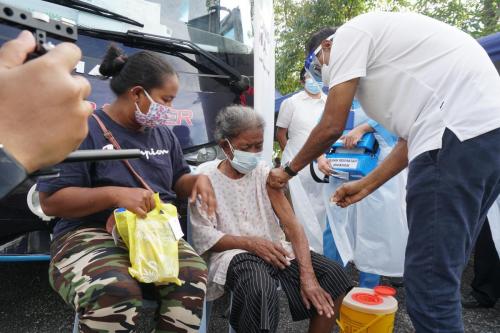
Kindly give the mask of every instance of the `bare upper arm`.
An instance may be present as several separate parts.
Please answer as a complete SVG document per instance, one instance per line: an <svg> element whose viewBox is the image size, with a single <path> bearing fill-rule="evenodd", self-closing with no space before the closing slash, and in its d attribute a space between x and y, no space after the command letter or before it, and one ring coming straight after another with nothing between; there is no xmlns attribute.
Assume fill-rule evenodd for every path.
<svg viewBox="0 0 500 333"><path fill-rule="evenodd" d="M53 192L40 192L39 191L38 196L40 199L40 206L41 204L43 210L51 210L56 206L64 203L64 201L66 197L67 188L63 188Z"/></svg>
<svg viewBox="0 0 500 333"><path fill-rule="evenodd" d="M40 204L43 205L47 203L54 194L58 192L58 191L54 192L50 192L52 193L46 192L39 192L39 196Z"/></svg>
<svg viewBox="0 0 500 333"><path fill-rule="evenodd" d="M274 211L280 221L283 225L287 225L293 221L295 222L293 209L285 195L283 190L273 188L267 185L267 192L272 205Z"/></svg>
<svg viewBox="0 0 500 333"><path fill-rule="evenodd" d="M284 134L286 134L288 132L288 128L285 128L277 126L277 135Z"/></svg>
<svg viewBox="0 0 500 333"><path fill-rule="evenodd" d="M355 78L332 87L329 91L322 119L320 123L332 130L334 129L338 132L342 133L356 92L359 80L359 78Z"/></svg>
<svg viewBox="0 0 500 333"><path fill-rule="evenodd" d="M49 215L56 215L54 213L60 203L60 194L59 192L64 190L64 188L53 192L39 192L39 199L41 207L44 212Z"/></svg>

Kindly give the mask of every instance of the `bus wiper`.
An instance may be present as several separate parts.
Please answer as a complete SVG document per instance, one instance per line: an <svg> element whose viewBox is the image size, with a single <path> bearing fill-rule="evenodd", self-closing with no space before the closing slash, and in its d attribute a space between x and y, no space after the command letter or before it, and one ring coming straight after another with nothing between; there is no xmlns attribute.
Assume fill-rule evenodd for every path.
<svg viewBox="0 0 500 333"><path fill-rule="evenodd" d="M192 54L202 56L228 76L230 81L230 87L240 93L247 90L250 85L250 81L248 77L241 74L234 68L215 56L204 50L191 41L145 33L133 30L125 32L120 32L96 29L91 29L83 27L78 27L78 32L84 35L104 39L121 43L126 46L144 48L151 51L172 55L180 58L197 68L206 73L215 73L211 69L204 65L189 58L184 54Z"/></svg>
<svg viewBox="0 0 500 333"><path fill-rule="evenodd" d="M126 23L140 27L144 27L144 24L122 15L101 7L79 0L43 0L43 1L75 9L81 11L90 13L99 16Z"/></svg>

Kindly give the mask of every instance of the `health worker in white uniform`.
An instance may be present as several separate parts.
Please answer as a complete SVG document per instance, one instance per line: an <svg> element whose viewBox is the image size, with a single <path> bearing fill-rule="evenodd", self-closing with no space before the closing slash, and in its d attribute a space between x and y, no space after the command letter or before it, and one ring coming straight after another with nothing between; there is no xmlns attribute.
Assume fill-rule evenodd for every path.
<svg viewBox="0 0 500 333"><path fill-rule="evenodd" d="M373 288L379 284L380 276L402 277L404 269L404 257L408 234L408 229L406 217L405 189L406 175L405 171L398 174L364 199L346 208L341 208L331 201L332 194L347 181L334 176L331 164L324 154L318 160L319 169L325 174L329 176L329 183L323 187L323 196L328 218L328 224L324 234L324 255L346 266L348 262L353 262L360 272L359 279L359 286L365 288ZM355 99L352 110L354 115L354 128L342 138L345 148L353 149L365 133L373 133L379 145L380 151L378 158L378 164L388 156L397 140L395 136L367 117Z"/></svg>
<svg viewBox="0 0 500 333"><path fill-rule="evenodd" d="M326 97L321 91L322 83L315 82L303 69L300 73L300 79L305 89L282 102L276 124L277 128L277 138L283 152L282 157L282 164L290 161L299 151L318 122L324 109ZM315 182L307 168L299 172L298 176L289 182L289 187L293 208L297 218L303 226L310 245L317 253L323 253L322 237L326 222L325 207L322 198L322 188L324 184Z"/></svg>

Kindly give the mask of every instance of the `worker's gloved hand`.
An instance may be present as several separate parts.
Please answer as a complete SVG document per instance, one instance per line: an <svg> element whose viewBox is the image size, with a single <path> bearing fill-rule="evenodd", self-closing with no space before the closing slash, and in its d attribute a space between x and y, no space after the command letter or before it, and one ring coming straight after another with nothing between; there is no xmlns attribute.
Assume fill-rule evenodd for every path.
<svg viewBox="0 0 500 333"><path fill-rule="evenodd" d="M87 134L87 119L92 111L91 104L84 99L90 94L90 83L81 76L71 76L72 71L81 58L81 51L76 45L69 43L61 43L44 55L25 63L27 57L35 48L35 39L29 31L23 31L17 38L6 43L0 49L0 80L3 84L0 90L0 142L25 168L29 172L60 162L72 151L78 147Z"/></svg>
<svg viewBox="0 0 500 333"><path fill-rule="evenodd" d="M360 127L356 127L346 134L341 137L340 140L344 142L344 146L348 149L352 149L356 147L357 144L361 139L365 133L365 131Z"/></svg>
<svg viewBox="0 0 500 333"><path fill-rule="evenodd" d="M331 176L333 171L333 170L330 163L327 158L323 155L317 159L318 167L321 172L327 176Z"/></svg>

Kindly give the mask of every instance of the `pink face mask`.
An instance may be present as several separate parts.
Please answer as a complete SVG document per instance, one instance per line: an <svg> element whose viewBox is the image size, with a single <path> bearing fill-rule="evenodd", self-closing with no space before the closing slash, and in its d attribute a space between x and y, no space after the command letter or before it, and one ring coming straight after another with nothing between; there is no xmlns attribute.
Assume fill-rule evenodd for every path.
<svg viewBox="0 0 500 333"><path fill-rule="evenodd" d="M144 91L145 95L147 96L150 101L150 105L147 113L145 114L140 110L137 103L135 103L136 108L135 112L135 116L136 120L141 126L150 127L165 126L172 123L172 118L175 117L175 114L171 112L171 108L156 102L149 95L145 89Z"/></svg>

